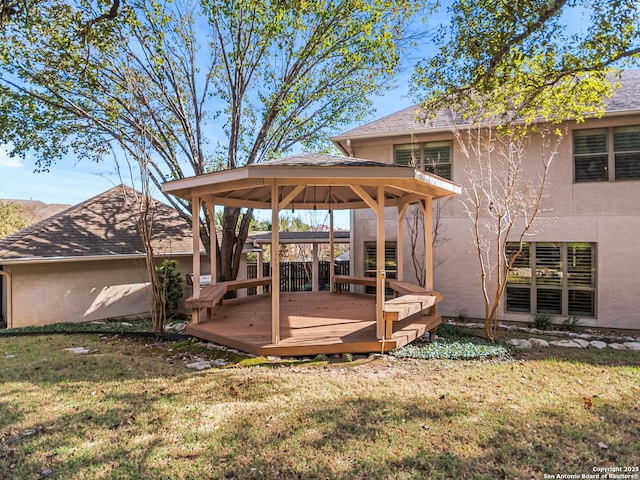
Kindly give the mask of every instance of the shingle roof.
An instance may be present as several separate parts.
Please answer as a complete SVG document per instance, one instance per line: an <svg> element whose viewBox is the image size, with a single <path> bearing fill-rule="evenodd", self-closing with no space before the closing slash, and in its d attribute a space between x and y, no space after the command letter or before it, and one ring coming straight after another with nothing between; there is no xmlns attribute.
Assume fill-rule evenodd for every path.
<svg viewBox="0 0 640 480"><path fill-rule="evenodd" d="M417 104L358 127L333 137L334 141L363 136L384 136L446 128L453 123L452 113L444 110L438 113L436 117L424 123L416 120L419 105ZM611 80L620 84L613 97L606 102L606 110L608 114L629 111L635 111L640 110L640 70L631 70L622 72L620 78L615 77ZM456 118L458 124L461 118Z"/></svg>
<svg viewBox="0 0 640 480"><path fill-rule="evenodd" d="M621 71L621 78L613 78L614 82L619 82L620 85L613 97L607 103L607 113L621 112L628 111L640 110L640 70Z"/></svg>
<svg viewBox="0 0 640 480"><path fill-rule="evenodd" d="M14 234L0 240L0 263L5 260L45 259L55 257L83 257L123 255L141 255L145 251L130 207L136 192L128 186L120 185ZM181 217L176 210L158 201L154 201L154 228L153 245L157 253L167 254L192 253L191 225Z"/></svg>
<svg viewBox="0 0 640 480"><path fill-rule="evenodd" d="M285 158L264 162L255 166L289 166L296 167L301 166L320 167L324 166L367 167L374 167L395 168L400 167L397 165L365 159L326 154L314 153L310 152L291 156Z"/></svg>

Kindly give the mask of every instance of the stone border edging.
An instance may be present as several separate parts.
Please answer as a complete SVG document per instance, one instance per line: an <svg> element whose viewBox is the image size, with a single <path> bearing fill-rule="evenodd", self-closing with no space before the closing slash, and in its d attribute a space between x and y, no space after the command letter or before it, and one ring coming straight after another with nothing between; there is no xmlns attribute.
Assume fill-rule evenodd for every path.
<svg viewBox="0 0 640 480"><path fill-rule="evenodd" d="M519 339L511 339L509 343L519 348L526 348L555 346L571 348L594 348L598 349L609 348L620 350L640 351L640 337L635 338L631 336L609 336L597 335L597 333L591 330L584 333L578 333L569 331L549 330L542 330L534 328L520 327L516 325L498 324L501 329L513 332L517 332L528 333L532 335L538 335L558 337L568 337L560 340L547 341L539 338ZM484 323L467 323L452 321L451 320L446 323L462 328L477 329L484 329Z"/></svg>

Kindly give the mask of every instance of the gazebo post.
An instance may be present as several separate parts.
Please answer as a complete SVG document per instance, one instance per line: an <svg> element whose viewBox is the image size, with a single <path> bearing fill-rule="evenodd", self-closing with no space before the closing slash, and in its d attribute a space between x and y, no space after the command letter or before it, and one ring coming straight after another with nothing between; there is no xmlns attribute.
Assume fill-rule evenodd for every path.
<svg viewBox="0 0 640 480"><path fill-rule="evenodd" d="M279 243L279 188L276 180L274 181L271 190L272 224L271 259L272 286L271 287L272 313L272 344L278 344L280 340L280 272Z"/></svg>
<svg viewBox="0 0 640 480"><path fill-rule="evenodd" d="M334 227L334 222L333 209L329 208L329 213L330 233L329 238L330 261L329 266L329 288L331 292L335 291L334 279L335 273L335 266L334 262L335 250Z"/></svg>
<svg viewBox="0 0 640 480"><path fill-rule="evenodd" d="M261 249L258 253L257 256L257 270L256 277L259 278L263 277L263 270L264 250L262 246ZM262 294L263 292L263 287L258 285L257 290L257 294Z"/></svg>
<svg viewBox="0 0 640 480"><path fill-rule="evenodd" d="M312 245L312 292L317 292L319 289L319 261L318 244L314 242Z"/></svg>
<svg viewBox="0 0 640 480"><path fill-rule="evenodd" d="M405 202L402 206L398 206L398 210L397 241L396 253L397 261L397 274L396 276L399 281L404 281L404 233L403 224L409 204Z"/></svg>
<svg viewBox="0 0 640 480"><path fill-rule="evenodd" d="M425 288L429 291L433 291L433 241L432 237L433 233L432 230L433 226L432 222L432 198L428 197L419 203L422 209L424 221L425 257L424 263L425 273Z"/></svg>
<svg viewBox="0 0 640 480"><path fill-rule="evenodd" d="M193 259L192 263L193 271L193 279L192 283L193 289L192 295L195 300L199 299L200 295L200 238L199 234L200 228L200 198L196 196L197 197L192 197L192 224L193 246ZM192 323L197 324L199 323L199 308L192 308Z"/></svg>
<svg viewBox="0 0 640 480"><path fill-rule="evenodd" d="M215 205L212 203L208 203L209 219L210 245L210 262L211 284L217 284L217 233L215 221Z"/></svg>
<svg viewBox="0 0 640 480"><path fill-rule="evenodd" d="M377 190L377 209L376 213L377 219L376 268L378 280L376 284L376 333L378 339L384 339L385 329L383 314L383 310L385 299L386 280L385 259L385 197L383 185L378 185Z"/></svg>

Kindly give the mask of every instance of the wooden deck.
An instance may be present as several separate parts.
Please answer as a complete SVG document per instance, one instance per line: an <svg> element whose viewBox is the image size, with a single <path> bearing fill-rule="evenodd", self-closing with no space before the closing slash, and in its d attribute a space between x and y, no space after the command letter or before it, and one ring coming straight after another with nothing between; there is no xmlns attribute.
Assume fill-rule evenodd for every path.
<svg viewBox="0 0 640 480"><path fill-rule="evenodd" d="M305 292L281 293L280 300L280 344L271 344L271 295L259 295L224 301L223 305L214 307L211 321L187 325L187 333L196 337L258 355L303 356L322 354L363 353L388 351L405 345L434 328L440 321L440 317L417 314L395 323L392 337L383 342L376 339L375 310L375 296L355 293Z"/></svg>

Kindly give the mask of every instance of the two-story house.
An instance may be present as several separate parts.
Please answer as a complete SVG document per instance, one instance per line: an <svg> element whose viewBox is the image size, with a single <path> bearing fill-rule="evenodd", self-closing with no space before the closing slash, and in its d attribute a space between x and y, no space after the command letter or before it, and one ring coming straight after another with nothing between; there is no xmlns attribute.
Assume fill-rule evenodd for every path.
<svg viewBox="0 0 640 480"><path fill-rule="evenodd" d="M570 316L580 317L580 325L624 329L640 329L640 87L640 71L628 71L621 76L619 89L607 103L605 116L580 123L566 122L566 131L551 167L540 230L526 239L525 249L516 268L511 271L498 319L510 321L530 321L536 313L550 313L559 322ZM428 170L468 188L469 180L465 168L467 159L456 140L447 115L440 115L431 123L416 122L416 107L410 107L334 137L333 142L345 155L379 161L406 164L411 159ZM444 201L437 210L438 239L434 247L434 288L445 295L438 312L444 315L483 318L484 312L478 261L471 231L471 222L458 198ZM375 253L375 223L371 211L361 210L352 213L352 272L357 275L376 274L371 270ZM402 258L404 278L416 282L416 276L410 253L410 232L406 231ZM391 264L396 255L395 232L388 230L386 248ZM533 140L527 153L527 162L535 161L539 146ZM386 214L392 218L397 213L390 208Z"/></svg>

